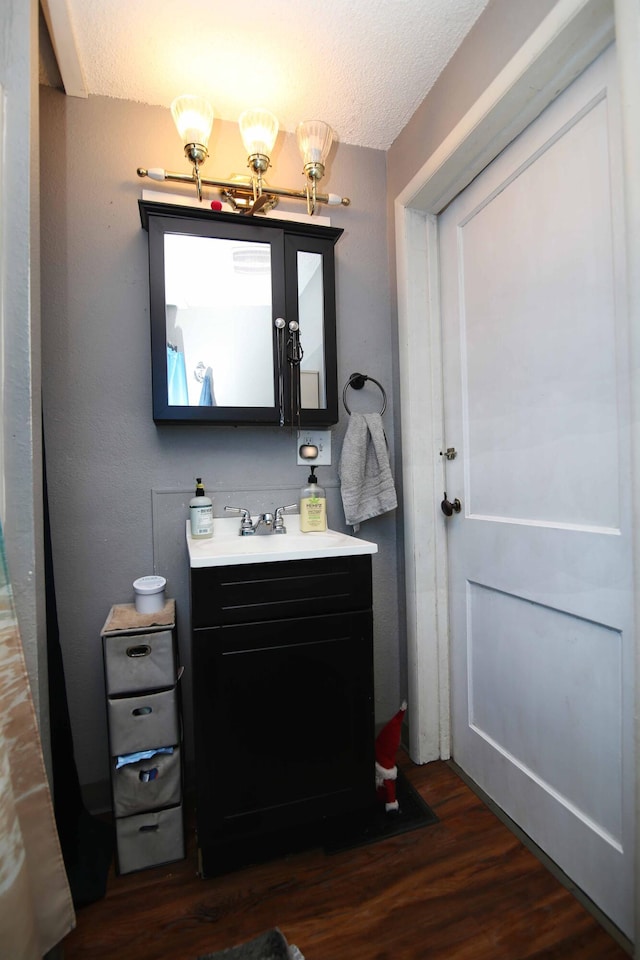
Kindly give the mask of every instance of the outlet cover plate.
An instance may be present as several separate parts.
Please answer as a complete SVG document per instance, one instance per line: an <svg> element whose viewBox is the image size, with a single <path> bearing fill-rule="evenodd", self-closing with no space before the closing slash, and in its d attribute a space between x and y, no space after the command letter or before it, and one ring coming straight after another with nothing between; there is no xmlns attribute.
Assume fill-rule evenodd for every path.
<svg viewBox="0 0 640 960"><path fill-rule="evenodd" d="M296 452L298 465L331 465L331 430L308 429L297 431L297 445ZM300 448L305 445L312 445L318 447L318 456L312 459L300 457Z"/></svg>

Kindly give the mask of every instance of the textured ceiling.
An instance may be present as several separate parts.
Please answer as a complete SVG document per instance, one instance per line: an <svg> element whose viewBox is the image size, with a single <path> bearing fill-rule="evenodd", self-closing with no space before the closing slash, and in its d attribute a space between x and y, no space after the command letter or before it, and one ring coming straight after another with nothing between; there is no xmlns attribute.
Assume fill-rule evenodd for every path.
<svg viewBox="0 0 640 960"><path fill-rule="evenodd" d="M217 117L234 122L249 105L267 107L279 118L281 129L292 131L300 119L323 119L332 125L342 142L386 150L415 111L489 0L272 0L264 4L236 4L206 0L67 0L68 18L87 93L167 106L175 96L186 92L201 94L211 101Z"/></svg>

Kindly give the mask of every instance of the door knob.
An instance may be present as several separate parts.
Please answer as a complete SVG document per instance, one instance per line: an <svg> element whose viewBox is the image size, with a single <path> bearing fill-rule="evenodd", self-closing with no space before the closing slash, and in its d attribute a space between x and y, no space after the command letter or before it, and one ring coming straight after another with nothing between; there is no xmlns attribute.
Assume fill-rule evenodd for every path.
<svg viewBox="0 0 640 960"><path fill-rule="evenodd" d="M461 501L457 498L452 502L447 499L447 495L445 490L443 501L441 503L441 509L444 515L448 517L452 516L454 512L458 514L461 510Z"/></svg>

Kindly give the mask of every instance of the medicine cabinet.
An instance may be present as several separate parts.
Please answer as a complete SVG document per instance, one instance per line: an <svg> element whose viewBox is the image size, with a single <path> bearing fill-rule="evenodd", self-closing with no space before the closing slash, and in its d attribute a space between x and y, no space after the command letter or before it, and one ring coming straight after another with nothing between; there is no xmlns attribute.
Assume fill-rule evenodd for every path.
<svg viewBox="0 0 640 960"><path fill-rule="evenodd" d="M199 208L139 200L142 225L148 232L152 369L153 419L158 423L253 424L315 426L330 425L338 421L334 247L342 229L293 221L245 216Z"/></svg>

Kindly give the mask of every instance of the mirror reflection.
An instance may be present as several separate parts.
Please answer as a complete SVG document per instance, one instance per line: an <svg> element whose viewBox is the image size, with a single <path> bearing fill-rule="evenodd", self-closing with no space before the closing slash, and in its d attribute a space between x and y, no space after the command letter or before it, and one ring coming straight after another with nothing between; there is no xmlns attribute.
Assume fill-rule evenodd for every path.
<svg viewBox="0 0 640 960"><path fill-rule="evenodd" d="M318 409L326 406L326 387L323 331L324 327L324 300L323 259L321 254L304 251L297 251L298 301L300 337L304 353L300 366L300 386L301 408Z"/></svg>
<svg viewBox="0 0 640 960"><path fill-rule="evenodd" d="M273 320L270 244L264 243L166 233L164 239L168 400L170 406L272 407L274 403Z"/></svg>

